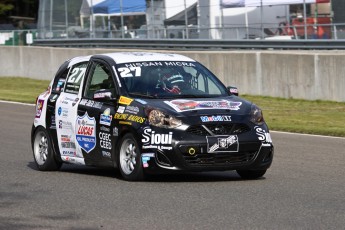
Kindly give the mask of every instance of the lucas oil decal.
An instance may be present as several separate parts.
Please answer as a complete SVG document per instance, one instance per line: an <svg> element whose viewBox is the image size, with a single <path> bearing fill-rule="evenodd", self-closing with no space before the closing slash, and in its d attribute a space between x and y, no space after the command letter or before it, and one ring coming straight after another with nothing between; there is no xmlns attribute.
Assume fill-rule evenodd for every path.
<svg viewBox="0 0 345 230"><path fill-rule="evenodd" d="M239 146L238 139L237 135L234 135L230 136L207 136L207 151L208 153L227 152L238 152L239 150Z"/></svg>
<svg viewBox="0 0 345 230"><path fill-rule="evenodd" d="M170 150L173 148L170 146L172 142L172 132L170 132L167 134L159 134L154 131L150 128L145 128L143 132L143 137L142 141L143 145L143 149L153 148L158 149L165 149Z"/></svg>
<svg viewBox="0 0 345 230"><path fill-rule="evenodd" d="M87 112L82 116L77 116L76 125L76 137L77 141L81 148L87 152L88 153L94 149L96 144L96 134L95 136L96 130L96 125L95 118L92 118L88 116Z"/></svg>

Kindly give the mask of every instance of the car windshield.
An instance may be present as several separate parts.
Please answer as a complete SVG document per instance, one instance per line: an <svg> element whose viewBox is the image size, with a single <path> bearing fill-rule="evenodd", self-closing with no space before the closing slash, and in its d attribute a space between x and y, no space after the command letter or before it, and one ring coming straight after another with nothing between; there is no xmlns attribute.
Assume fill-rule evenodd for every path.
<svg viewBox="0 0 345 230"><path fill-rule="evenodd" d="M128 91L129 95L137 97L156 98L160 98L179 97L183 98L202 97L212 97L227 96L228 94L226 89L224 86L213 74L200 64L196 62L158 61L154 62L139 62L118 64L116 68L120 76Z"/></svg>

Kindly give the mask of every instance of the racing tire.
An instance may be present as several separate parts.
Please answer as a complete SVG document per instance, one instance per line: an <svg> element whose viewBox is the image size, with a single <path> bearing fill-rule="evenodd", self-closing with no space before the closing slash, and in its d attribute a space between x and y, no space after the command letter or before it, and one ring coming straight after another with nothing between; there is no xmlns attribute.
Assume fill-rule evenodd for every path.
<svg viewBox="0 0 345 230"><path fill-rule="evenodd" d="M144 179L144 174L142 165L140 148L138 143L133 134L129 133L128 133L123 136L123 137L120 142L119 146L118 155L119 169L122 176L125 180L130 181L139 181Z"/></svg>
<svg viewBox="0 0 345 230"><path fill-rule="evenodd" d="M266 169L264 170L236 170L238 174L239 174L242 179L256 179L260 178L265 174L267 170Z"/></svg>
<svg viewBox="0 0 345 230"><path fill-rule="evenodd" d="M38 169L41 171L55 171L60 169L62 165L62 163L56 160L55 156L54 155L52 143L49 135L47 131L43 127L39 127L35 132L33 140L33 152L34 160Z"/></svg>

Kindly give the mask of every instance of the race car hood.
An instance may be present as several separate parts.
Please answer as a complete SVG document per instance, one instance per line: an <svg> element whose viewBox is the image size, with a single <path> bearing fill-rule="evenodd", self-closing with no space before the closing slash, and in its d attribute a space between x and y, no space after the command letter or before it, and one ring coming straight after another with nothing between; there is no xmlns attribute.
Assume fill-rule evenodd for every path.
<svg viewBox="0 0 345 230"><path fill-rule="evenodd" d="M142 100L137 98L135 101L145 105L146 108L159 109L168 114L176 117L185 118L197 116L229 115L241 116L245 115L249 115L251 108L252 103L245 100L241 98L234 96L226 96L228 97L206 98L198 98L158 99L146 99Z"/></svg>

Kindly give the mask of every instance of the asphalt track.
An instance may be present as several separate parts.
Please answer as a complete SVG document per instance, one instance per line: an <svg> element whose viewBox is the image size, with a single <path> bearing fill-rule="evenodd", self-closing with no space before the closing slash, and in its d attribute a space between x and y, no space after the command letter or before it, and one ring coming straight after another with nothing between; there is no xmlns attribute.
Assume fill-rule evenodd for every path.
<svg viewBox="0 0 345 230"><path fill-rule="evenodd" d="M345 229L345 139L273 132L272 137L275 147L275 156L273 164L263 179L251 181L241 180L235 172L192 173L194 174L155 176L144 182L124 182L116 170L100 169L82 166L64 165L60 172L41 172L36 170L33 160L30 144L30 131L34 115L34 106L0 103L0 229Z"/></svg>

